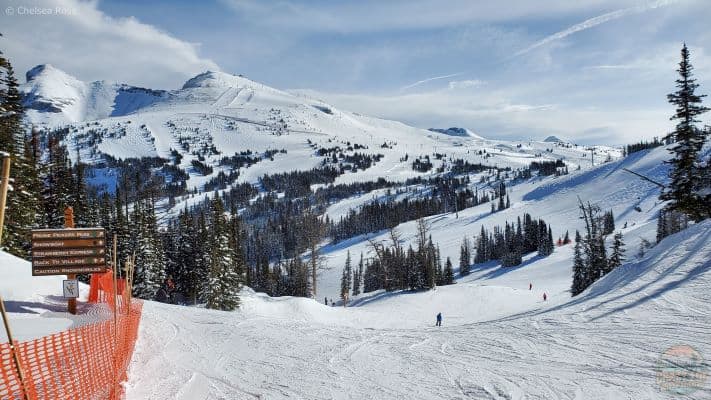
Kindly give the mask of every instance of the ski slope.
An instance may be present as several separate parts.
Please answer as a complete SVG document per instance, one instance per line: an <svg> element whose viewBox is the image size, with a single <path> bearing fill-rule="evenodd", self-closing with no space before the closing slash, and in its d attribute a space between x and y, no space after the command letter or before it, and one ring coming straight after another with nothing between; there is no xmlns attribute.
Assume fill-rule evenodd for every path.
<svg viewBox="0 0 711 400"><path fill-rule="evenodd" d="M474 236L479 234L482 226L489 230L496 225L503 226L506 221L513 222L527 212L534 218L542 218L551 225L554 240L565 235L566 230L573 239L576 230L584 230L583 221L579 219L578 198L599 205L603 211L613 210L617 230L624 234L630 255L636 253L642 239L654 242L656 234L656 216L662 205L658 199L659 189L656 185L640 179L622 169L626 168L662 182L667 180L668 165L663 163L669 156L667 149L662 147L635 153L618 161L603 164L590 169L581 169L564 176L537 178L508 187L512 207L492 214L489 202L457 213L441 214L426 218L434 243L439 244L443 260L450 256L454 266L458 266L460 246L464 237L475 243ZM373 255L367 238L390 244L389 232L380 232L364 237L356 237L343 243L323 246L325 265L320 277L316 299L330 298L337 299L340 294L340 278L348 250L356 261L362 252L366 258ZM331 218L343 215L351 208L384 195L384 191L380 190L342 201L330 207L327 212ZM405 248L411 243L415 248L416 220L399 225L396 229Z"/></svg>
<svg viewBox="0 0 711 400"><path fill-rule="evenodd" d="M182 307L147 302L127 389L127 399L287 399L444 399L663 399L669 396L658 387L656 366L661 354L672 345L690 345L703 355L711 355L711 314L709 310L711 275L711 222L705 222L666 239L644 257L612 272L575 299L557 295L546 303L522 285L529 279L541 280L542 269L553 269L544 277L557 285L570 281L570 270L559 260L551 265L532 264L487 280L485 285L475 279L421 294L392 296L362 302L359 308L326 307L313 300L289 298L273 299L244 290L242 310L230 313ZM682 398L711 398L711 388L707 387ZM444 313L444 327L434 328L434 314L438 310Z"/></svg>
<svg viewBox="0 0 711 400"><path fill-rule="evenodd" d="M623 171L624 167L664 181L668 153L662 148L635 154L623 160L562 177L536 180L513 187L511 208L491 215L488 205L427 219L435 242L439 242L444 256L452 256L456 263L461 236L477 233L481 224L503 223L525 212L544 218L554 226L554 237L581 227L577 215L577 196L614 211L619 229L625 233L628 262L575 298L570 299L572 245L559 247L547 258L528 255L521 266L502 270L495 262L477 266L471 274L452 285L417 293L377 292L361 295L348 308L324 306L320 299L272 298L244 289L241 310L231 313L147 303L128 385L128 399L256 398L343 399L437 399L441 398L512 399L670 399L658 383L660 356L672 346L689 345L706 357L711 353L711 315L709 311L711 268L711 222L701 223L665 240L639 259L636 255L640 238L654 239L658 189ZM362 237L323 248L331 269L322 273L318 286L335 296L345 252L369 251ZM405 245L414 239L414 223L403 224L397 228ZM709 382L703 389L676 398L711 399ZM442 311L445 326L434 328L434 316Z"/></svg>

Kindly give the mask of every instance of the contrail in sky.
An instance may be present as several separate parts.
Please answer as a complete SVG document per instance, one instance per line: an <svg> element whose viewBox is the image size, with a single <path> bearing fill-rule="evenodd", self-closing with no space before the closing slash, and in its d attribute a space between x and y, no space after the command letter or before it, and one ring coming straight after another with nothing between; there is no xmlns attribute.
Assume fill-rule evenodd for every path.
<svg viewBox="0 0 711 400"><path fill-rule="evenodd" d="M451 75L438 76L429 78L415 82L409 85L405 86L400 89L401 91L409 89L424 83L436 80L448 78L458 76L464 74L460 72L461 73L449 74Z"/></svg>
<svg viewBox="0 0 711 400"><path fill-rule="evenodd" d="M643 5L617 10L588 19L580 23L573 25L568 28L548 36L524 49L517 52L513 57L517 57L549 43L566 37L570 35L599 25L610 21L630 15L645 12L645 11L662 7L678 2L678 0L657 0L657 1Z"/></svg>

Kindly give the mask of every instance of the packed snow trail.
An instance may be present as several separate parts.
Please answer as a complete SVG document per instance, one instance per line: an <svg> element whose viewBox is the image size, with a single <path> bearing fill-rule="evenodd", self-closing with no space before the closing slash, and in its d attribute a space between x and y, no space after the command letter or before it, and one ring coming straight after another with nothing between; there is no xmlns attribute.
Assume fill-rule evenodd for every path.
<svg viewBox="0 0 711 400"><path fill-rule="evenodd" d="M711 314L708 307L711 295L711 222L705 222L674 236L649 251L646 257L617 269L575 299L548 304L537 309L489 321L447 325L447 314L471 306L463 296L457 304L439 302L445 319L442 328L434 328L434 315L422 315L417 327L396 312L386 312L390 297L377 302L379 307L371 312L370 305L345 309L326 307L310 299L271 299L245 290L243 310L231 313L159 304L147 302L127 388L128 399L370 399L660 399L672 397L659 388L657 364L662 353L674 345L690 345L706 358L711 357ZM698 399L711 398L708 379L703 388L677 398ZM455 286L439 288L431 300L437 304L440 293L459 289ZM392 328L399 323L409 328ZM506 275L496 278L505 283Z"/></svg>

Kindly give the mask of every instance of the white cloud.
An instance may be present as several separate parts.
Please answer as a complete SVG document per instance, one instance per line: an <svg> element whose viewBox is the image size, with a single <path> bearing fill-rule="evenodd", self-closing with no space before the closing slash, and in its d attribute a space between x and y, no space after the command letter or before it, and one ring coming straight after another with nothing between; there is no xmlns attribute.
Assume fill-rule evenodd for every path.
<svg viewBox="0 0 711 400"><path fill-rule="evenodd" d="M306 91L301 92L313 97L317 97L342 109L399 121L423 128L457 126L470 129L486 137L494 139L536 138L541 139L551 135L563 135L585 144L594 143L621 144L656 135L663 136L672 126L667 117L669 110L647 107L616 109L612 107L604 109L582 106L551 104L529 104L517 100L526 95L514 91L517 89L503 89L487 91L453 91L444 89L408 94L387 95L339 94ZM535 92L537 87L532 86L524 90Z"/></svg>
<svg viewBox="0 0 711 400"><path fill-rule="evenodd" d="M124 18L112 18L98 9L96 1L66 0L25 0L20 3L11 1L9 6L15 10L10 16L4 8L0 14L0 26L5 37L0 42L0 46L20 74L37 64L50 63L83 80L97 80L102 79L158 88L177 88L189 77L206 70L220 70L213 61L198 56L198 45L186 42L132 17ZM51 10L45 15L29 15L20 7Z"/></svg>
<svg viewBox="0 0 711 400"><path fill-rule="evenodd" d="M267 25L282 29L295 29L299 31L348 33L449 27L466 23L510 21L519 18L553 17L598 9L602 7L622 6L635 4L639 0L588 0L583 2L566 0L511 0L504 2L494 2L487 0L450 0L445 4L437 0L364 0L355 2L286 0L273 2L258 0L221 0L245 19L261 25Z"/></svg>
<svg viewBox="0 0 711 400"><path fill-rule="evenodd" d="M485 84L485 82L477 79L471 80L449 81L448 86L449 90L466 89L480 86Z"/></svg>
<svg viewBox="0 0 711 400"><path fill-rule="evenodd" d="M564 38L578 32L595 27L604 23L630 15L640 13L679 2L679 0L658 0L647 4L637 6L613 11L591 18L548 36L521 50L515 53L514 57L522 55L547 44Z"/></svg>
<svg viewBox="0 0 711 400"><path fill-rule="evenodd" d="M455 73L453 74L445 75L441 76L437 76L417 81L411 84L405 86L401 88L402 91L407 90L420 85L426 83L433 81L438 80L449 78L461 75L463 73Z"/></svg>

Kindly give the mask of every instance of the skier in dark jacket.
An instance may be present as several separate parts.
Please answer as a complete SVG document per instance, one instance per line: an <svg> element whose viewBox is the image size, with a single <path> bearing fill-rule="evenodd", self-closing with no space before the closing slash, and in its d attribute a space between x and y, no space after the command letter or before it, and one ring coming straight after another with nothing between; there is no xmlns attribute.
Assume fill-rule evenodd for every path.
<svg viewBox="0 0 711 400"><path fill-rule="evenodd" d="M441 326L442 320L442 316L441 312L437 314L436 319L436 326Z"/></svg>
<svg viewBox="0 0 711 400"><path fill-rule="evenodd" d="M175 285L172 278L166 278L163 284L158 291L156 295L155 300L159 302L166 303L175 304L174 299Z"/></svg>

